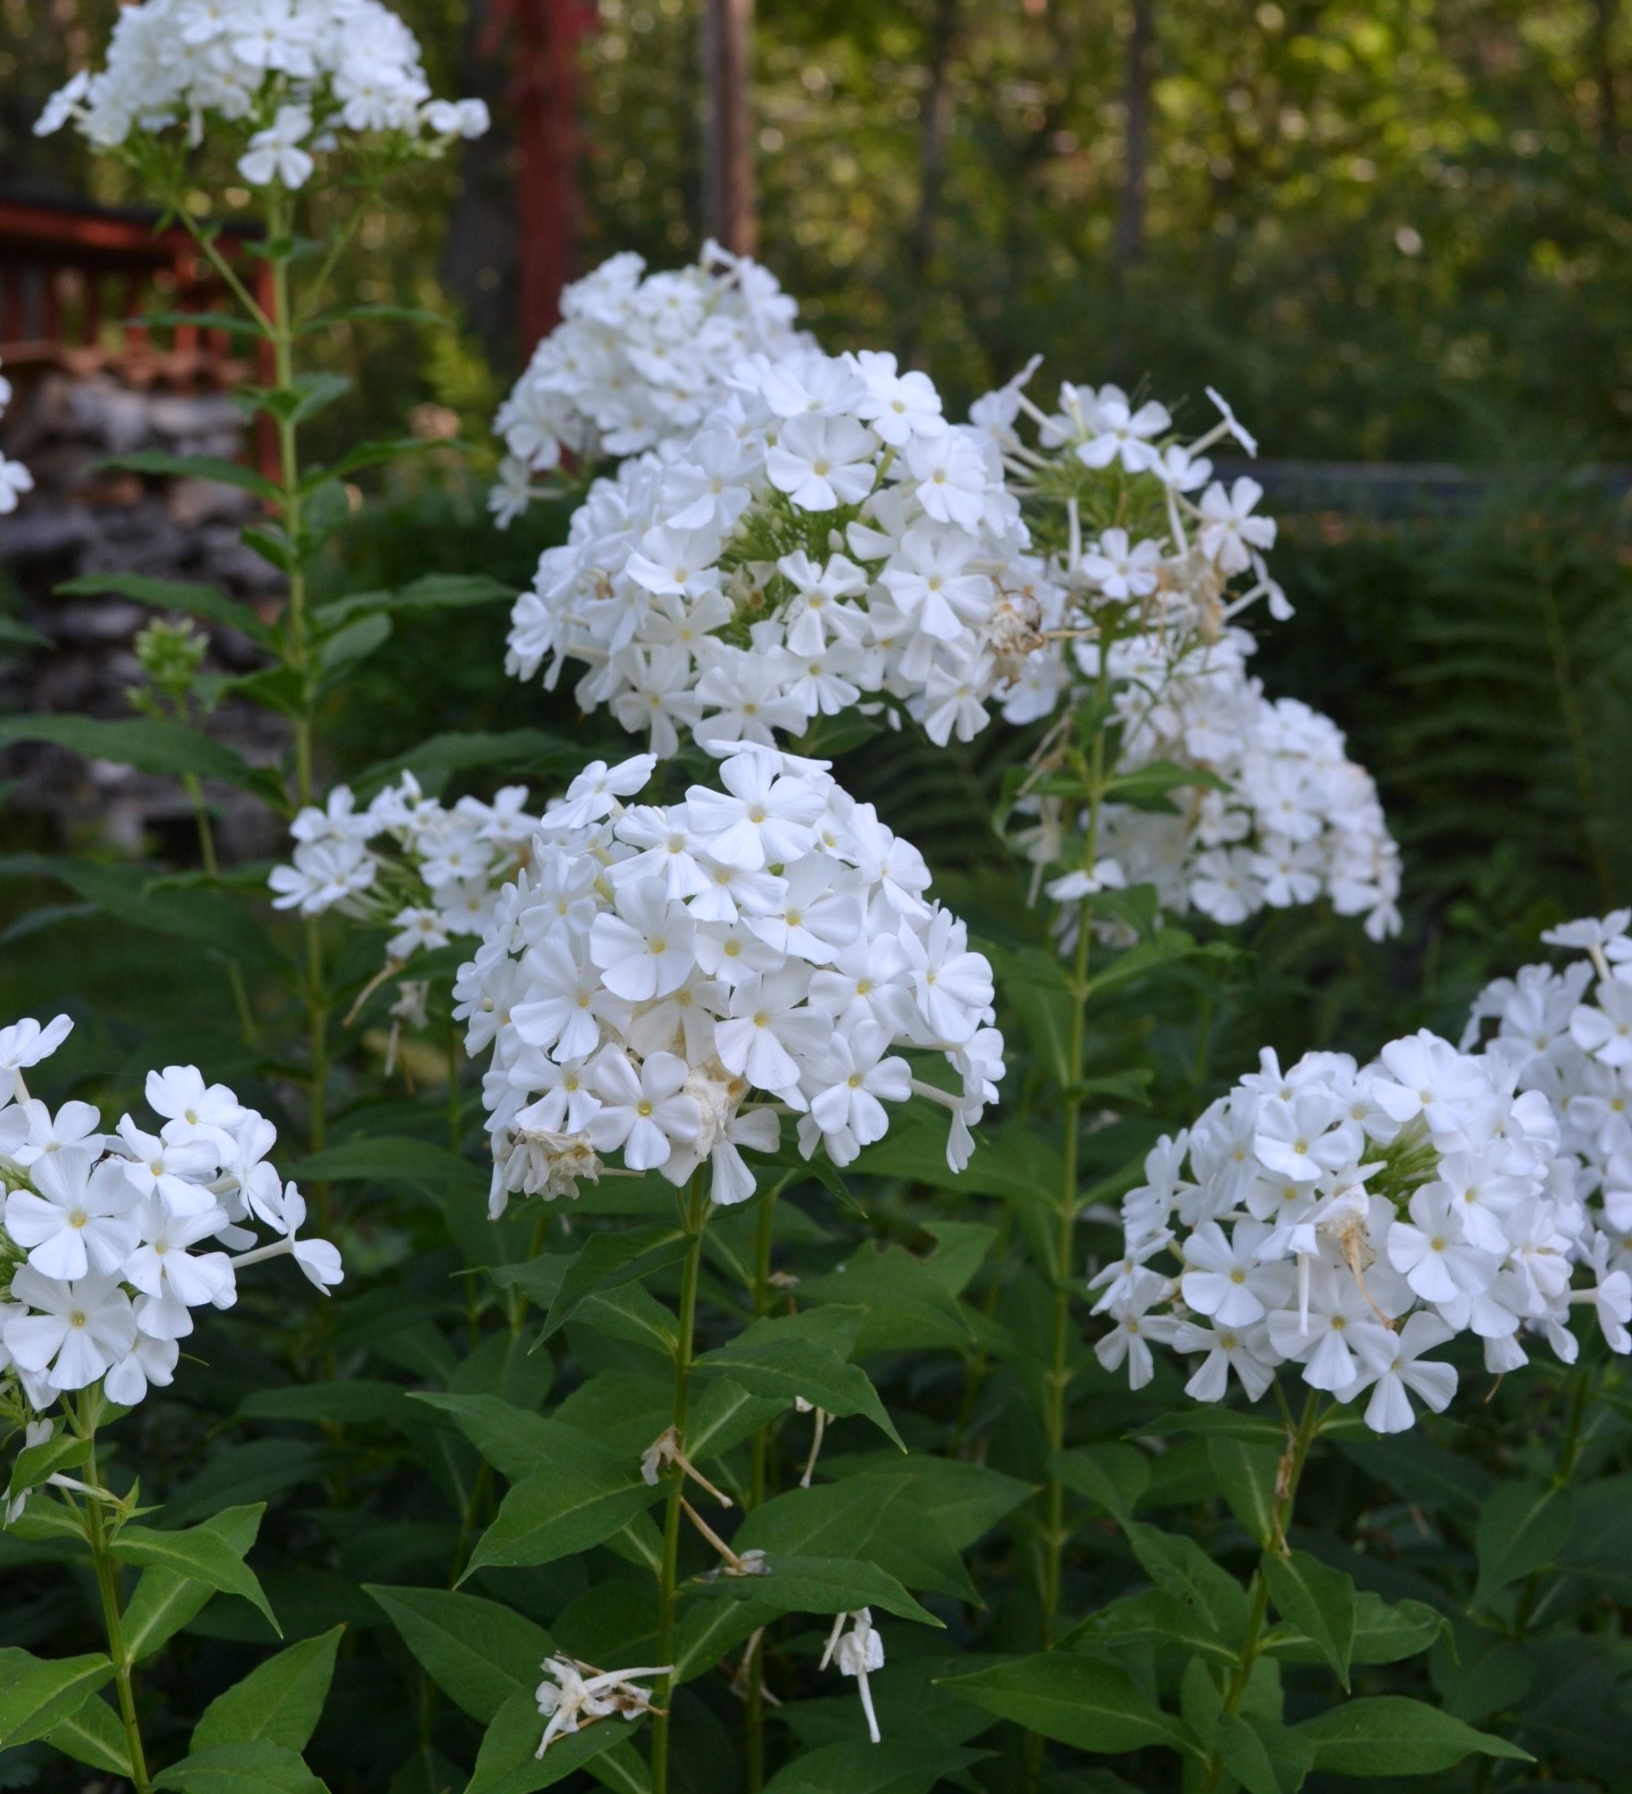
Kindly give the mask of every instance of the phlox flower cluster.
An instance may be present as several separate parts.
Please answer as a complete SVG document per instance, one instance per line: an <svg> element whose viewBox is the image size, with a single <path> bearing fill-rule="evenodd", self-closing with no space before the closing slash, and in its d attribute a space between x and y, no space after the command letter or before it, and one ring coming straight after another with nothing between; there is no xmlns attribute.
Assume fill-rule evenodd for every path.
<svg viewBox="0 0 1632 1794"><path fill-rule="evenodd" d="M22 495L33 489L33 475L25 465L0 453L0 516L15 510ZM11 402L12 389L9 381L0 373L0 417L3 417Z"/></svg>
<svg viewBox="0 0 1632 1794"><path fill-rule="evenodd" d="M1215 394L1220 420L1190 443L1180 443L1167 408L1153 401L1136 406L1120 389L1061 386L1057 411L1045 413L1025 398L1023 379L977 403L973 415L998 444L1038 541L1050 547L1045 576L1032 579L1038 644L1003 695L1003 715L1014 725L1031 725L1103 692L1121 732L1116 772L1125 776L1164 762L1203 779L1139 806L1111 798L1102 808L1090 867L1082 807L1060 797L1036 799L1028 847L1051 896L1068 903L1104 883L1152 884L1168 913L1198 912L1230 925L1259 910L1327 899L1340 914L1361 915L1374 939L1398 930L1399 857L1370 776L1347 757L1343 734L1330 720L1294 699L1271 700L1246 669L1254 638L1233 620L1261 599L1277 620L1291 612L1262 557L1276 537L1276 524L1257 510L1263 489L1249 478L1215 480L1207 451L1226 436L1255 453L1255 443ZM1034 445L1020 436L1022 412L1036 424Z"/></svg>
<svg viewBox="0 0 1632 1794"><path fill-rule="evenodd" d="M707 1164L714 1203L745 1201L756 1180L740 1149L776 1150L783 1114L794 1115L800 1151L845 1164L888 1131L890 1106L917 1096L949 1112L948 1161L961 1169L973 1147L969 1129L994 1096L1003 1068L989 962L969 947L964 925L928 897L929 875L920 854L838 787L823 764L746 743L726 749L717 785L694 784L677 805L635 802L653 775L654 756L588 767L546 811L527 868L503 894L495 921L454 987L472 1056L493 1049L483 1089L494 1157L492 1212L502 1213L510 1194L571 1195L615 1153L631 1174L655 1170L678 1186ZM927 1076L939 1059L950 1085Z"/></svg>
<svg viewBox="0 0 1632 1794"><path fill-rule="evenodd" d="M506 669L553 687L568 660L588 665L575 693L584 711L606 706L627 729L648 731L654 753L672 755L682 729L706 743L744 739L765 743L880 696L897 700L937 743L968 738L988 720L983 701L1030 640L1018 627L1026 536L993 439L970 427L949 425L930 380L872 352L833 358L811 352L739 363L726 396L687 441L624 463L614 476L597 481L572 520L568 542L543 554L534 584L514 609Z"/></svg>
<svg viewBox="0 0 1632 1794"><path fill-rule="evenodd" d="M385 951L392 970L408 963L418 950L443 947L456 937L481 935L492 922L499 890L525 862L540 819L525 810L528 794L524 786L503 787L490 804L466 795L450 808L425 793L412 773L405 773L360 809L349 786L334 787L324 805L303 808L290 826L295 845L290 863L276 866L269 875L274 907L313 917L332 909L393 930Z"/></svg>
<svg viewBox="0 0 1632 1794"><path fill-rule="evenodd" d="M487 110L481 100L445 101L432 98L416 38L402 19L374 0L141 0L118 11L103 70L82 70L50 99L34 129L43 136L71 123L98 150L119 150L182 127L188 148L202 143L207 129L241 148L237 171L250 186L301 188L313 174L316 157L351 139L389 140L396 153L437 154L452 138L480 136L489 126Z"/></svg>
<svg viewBox="0 0 1632 1794"><path fill-rule="evenodd" d="M809 337L795 328L797 306L766 267L708 241L696 263L678 270L647 273L644 258L632 252L617 254L561 292L562 322L538 343L528 367L501 406L494 423L508 450L489 502L501 527L509 525L534 497L533 476L554 471L568 454L585 463L667 449L685 443L727 391L727 379L739 363L755 353L776 357L813 346Z"/></svg>
<svg viewBox="0 0 1632 1794"><path fill-rule="evenodd" d="M339 1253L326 1241L302 1237L307 1207L296 1185L284 1182L268 1157L277 1141L274 1125L188 1065L148 1073L145 1099L157 1118L145 1124L126 1114L109 1133L93 1105L69 1100L54 1111L27 1091L22 1073L50 1056L71 1031L67 1015L45 1025L27 1018L0 1030L0 1186L4 1191L0 1246L0 1418L47 1412L60 1397L100 1383L109 1400L128 1407L173 1379L182 1342L194 1331L193 1309L233 1305L239 1268L289 1254L310 1281L324 1292L343 1278Z"/></svg>
<svg viewBox="0 0 1632 1794"><path fill-rule="evenodd" d="M1107 1368L1125 1366L1136 1389L1153 1376L1152 1344L1167 1345L1195 1362L1185 1391L1199 1401L1221 1400L1233 1375L1253 1401L1264 1395L1282 1365L1343 1404L1365 1399L1364 1422L1379 1434L1411 1427L1415 1401L1442 1412L1457 1391L1457 1368L1432 1354L1461 1333L1479 1341L1486 1370L1496 1375L1523 1367L1532 1341L1573 1363L1580 1345L1570 1326L1574 1309L1590 1308L1612 1351L1632 1350L1632 1280L1618 1262L1620 1248L1594 1226L1552 1105L1539 1090L1520 1091L1513 1067L1498 1056L1468 1054L1425 1031L1390 1043L1371 1066L1337 1053L1311 1053L1283 1072L1272 1051L1187 1132L1160 1142L1145 1162L1146 1181L1123 1202L1124 1255L1090 1282L1112 1329L1095 1346Z"/></svg>
<svg viewBox="0 0 1632 1794"><path fill-rule="evenodd" d="M1594 1226L1609 1238L1612 1262L1632 1272L1632 933L1632 911L1620 909L1605 917L1574 921L1543 934L1544 942L1582 954L1561 970L1537 963L1487 986L1475 1001L1461 1045L1468 1051L1484 1039L1484 1053L1510 1070L1520 1090L1545 1096L1558 1116L1563 1148L1579 1163L1581 1195L1587 1199Z"/></svg>

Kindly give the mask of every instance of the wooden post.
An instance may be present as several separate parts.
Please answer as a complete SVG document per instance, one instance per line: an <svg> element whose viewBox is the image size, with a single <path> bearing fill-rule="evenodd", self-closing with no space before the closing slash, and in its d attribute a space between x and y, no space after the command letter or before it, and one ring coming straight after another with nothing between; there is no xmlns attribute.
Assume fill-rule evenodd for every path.
<svg viewBox="0 0 1632 1794"><path fill-rule="evenodd" d="M572 275L578 217L575 46L587 22L578 0L514 0L518 42L515 90L515 126L519 215L517 319L524 365L539 340L560 321L559 295Z"/></svg>
<svg viewBox="0 0 1632 1794"><path fill-rule="evenodd" d="M754 0L704 0L703 47L705 103L704 222L705 232L732 253L750 255L758 251L749 94Z"/></svg>

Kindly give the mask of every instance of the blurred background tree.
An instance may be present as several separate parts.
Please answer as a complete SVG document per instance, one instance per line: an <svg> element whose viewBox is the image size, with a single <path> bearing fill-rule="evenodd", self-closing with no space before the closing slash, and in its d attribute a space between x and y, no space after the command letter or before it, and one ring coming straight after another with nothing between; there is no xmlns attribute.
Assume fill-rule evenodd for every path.
<svg viewBox="0 0 1632 1794"><path fill-rule="evenodd" d="M1613 0L774 0L757 0L749 133L759 249L827 348L891 347L934 374L954 413L1043 350L1043 376L1141 386L1195 416L1205 384L1224 390L1276 460L1445 462L1476 470L1483 497L1392 507L1271 499L1284 521L1275 568L1301 609L1262 654L1265 680L1334 714L1374 772L1407 850L1408 931L1398 950L1358 962L1343 930L1281 929L1288 979L1331 994L1323 1014L1289 1005L1300 1030L1397 1016L1402 989L1453 1010L1483 971L1529 955L1538 925L1632 896L1632 605L1619 481L1579 476L1592 463L1632 464L1632 24ZM483 568L519 582L567 512L551 505L499 538L482 510L492 410L519 368L516 0L397 0L423 44L434 86L488 97L500 127L366 220L353 299L403 301L444 313L456 327L338 327L327 351L358 385L327 417L343 437L390 433L412 406L476 446L464 475L451 457L408 486L374 492L348 537L348 582L383 585L423 570ZM560 8L576 45L576 268L631 247L662 267L696 254L710 213L704 0L529 0ZM505 726L540 715L540 696L496 677L503 620L401 638L334 723L335 772L443 726ZM29 130L45 95L104 44L115 0L0 0L0 188L139 203L115 168ZM977 860L989 847L966 826L976 763L912 769L904 746L895 770L951 782L940 861Z"/></svg>

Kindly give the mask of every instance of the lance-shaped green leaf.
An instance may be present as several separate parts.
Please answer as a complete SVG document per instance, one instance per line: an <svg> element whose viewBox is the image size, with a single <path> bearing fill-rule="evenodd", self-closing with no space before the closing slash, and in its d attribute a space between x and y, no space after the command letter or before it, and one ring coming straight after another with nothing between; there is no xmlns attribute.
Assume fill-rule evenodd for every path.
<svg viewBox="0 0 1632 1794"><path fill-rule="evenodd" d="M1315 1760L1315 1747L1296 1730L1258 1714L1220 1714L1215 1731L1215 1747L1223 1764L1250 1794L1298 1794Z"/></svg>
<svg viewBox="0 0 1632 1794"><path fill-rule="evenodd" d="M300 1183L362 1181L381 1183L405 1182L486 1190L486 1178L475 1165L439 1144L400 1137L382 1136L345 1142L309 1156L296 1164L291 1175Z"/></svg>
<svg viewBox="0 0 1632 1794"><path fill-rule="evenodd" d="M49 743L98 759L165 776L193 775L222 781L259 795L267 789L268 774L250 766L238 753L198 730L151 718L104 720L76 714L39 712L0 720L0 748L21 742Z"/></svg>
<svg viewBox="0 0 1632 1794"><path fill-rule="evenodd" d="M1398 1661L1424 1651L1449 1628L1444 1616L1429 1605L1409 1600L1391 1604L1369 1591L1360 1591L1356 1597L1351 1663L1380 1664ZM1295 1624L1282 1622L1265 1635L1262 1648L1265 1653L1293 1663L1314 1663L1325 1658L1324 1647Z"/></svg>
<svg viewBox="0 0 1632 1794"><path fill-rule="evenodd" d="M7 1492L11 1499L46 1482L53 1474L74 1468L88 1460L92 1449L91 1441L77 1438L67 1433L59 1433L37 1445L26 1447L18 1456L13 1468Z"/></svg>
<svg viewBox="0 0 1632 1794"><path fill-rule="evenodd" d="M669 1222L592 1234L568 1265L544 1321L541 1337L546 1339L553 1335L591 1295L615 1289L626 1283L639 1280L685 1257L688 1245L685 1234Z"/></svg>
<svg viewBox="0 0 1632 1794"><path fill-rule="evenodd" d="M281 1637L281 1630L257 1578L230 1543L218 1533L202 1525L185 1531L165 1531L128 1524L117 1535L111 1545L112 1554L118 1561L138 1566L163 1568L205 1584L217 1591L239 1596L255 1605Z"/></svg>
<svg viewBox="0 0 1632 1794"><path fill-rule="evenodd" d="M511 1486L495 1518L477 1544L465 1577L484 1567L540 1565L585 1551L620 1531L662 1493L660 1488L645 1484L636 1464L599 1451L585 1435L577 1435L578 1450L570 1457L565 1453Z"/></svg>
<svg viewBox="0 0 1632 1794"><path fill-rule="evenodd" d="M305 1384L293 1384L252 1391L239 1406L238 1413L242 1417L355 1424L400 1420L409 1410L407 1392L399 1385L375 1379L361 1379Z"/></svg>
<svg viewBox="0 0 1632 1794"><path fill-rule="evenodd" d="M1184 1603L1224 1643L1237 1643L1246 1634L1247 1604L1245 1593L1234 1577L1211 1560L1194 1540L1141 1523L1126 1525L1127 1537L1141 1566L1157 1586Z"/></svg>
<svg viewBox="0 0 1632 1794"><path fill-rule="evenodd" d="M1069 1489L1096 1503L1119 1522L1127 1522L1150 1483L1149 1459L1135 1447L1121 1444L1099 1444L1054 1454L1049 1469Z"/></svg>
<svg viewBox="0 0 1632 1794"><path fill-rule="evenodd" d="M92 1696L79 1705L73 1713L55 1723L45 1735L45 1742L72 1759L128 1780L133 1775L122 1723L112 1707L100 1696Z"/></svg>
<svg viewBox="0 0 1632 1794"><path fill-rule="evenodd" d="M198 1614L217 1592L212 1584L168 1567L157 1566L144 1570L126 1610L124 1625L125 1644L133 1662L138 1662L155 1651ZM200 1529L215 1533L240 1560L254 1544L265 1503L226 1508L202 1522Z"/></svg>
<svg viewBox="0 0 1632 1794"><path fill-rule="evenodd" d="M1238 1522L1262 1549L1275 1543L1274 1514L1274 1490L1282 1453L1278 1445L1256 1444L1234 1436L1220 1435L1208 1439L1208 1457L1218 1481L1219 1490Z"/></svg>
<svg viewBox="0 0 1632 1794"><path fill-rule="evenodd" d="M253 965L283 968L288 962L256 921L222 894L171 886L153 887L147 874L136 868L95 864L62 856L19 854L0 857L0 878L41 878L63 883L108 916L144 930L189 941L192 945Z"/></svg>
<svg viewBox="0 0 1632 1794"><path fill-rule="evenodd" d="M1094 1657L1066 1652L1054 1652L1011 1659L968 1674L942 1678L938 1685L998 1717L1015 1722L1031 1732L1089 1753L1116 1754L1155 1745L1190 1751L1195 1749L1179 1722L1156 1705L1120 1667Z"/></svg>
<svg viewBox="0 0 1632 1794"><path fill-rule="evenodd" d="M64 1659L41 1659L18 1647L0 1647L0 1749L10 1749L41 1737L72 1714L114 1675L114 1666L106 1655L90 1654Z"/></svg>
<svg viewBox="0 0 1632 1794"><path fill-rule="evenodd" d="M952 1744L926 1745L923 1741L886 1738L877 1746L865 1739L847 1740L800 1752L765 1785L764 1794L930 1794L930 1790L954 1779L961 1786L970 1785L961 1774L988 1754Z"/></svg>
<svg viewBox="0 0 1632 1794"><path fill-rule="evenodd" d="M694 1369L699 1376L723 1375L755 1395L782 1399L790 1406L800 1397L836 1416L864 1415L898 1445L906 1449L869 1379L859 1367L846 1363L828 1343L780 1320L755 1322L728 1344L698 1358Z"/></svg>
<svg viewBox="0 0 1632 1794"><path fill-rule="evenodd" d="M194 1751L184 1759L165 1768L153 1777L154 1787L177 1790L182 1794L328 1794L323 1782L308 1769L297 1752L264 1740L214 1745Z"/></svg>
<svg viewBox="0 0 1632 1794"><path fill-rule="evenodd" d="M497 1470L513 1483L554 1468L600 1470L620 1467L622 1460L591 1435L558 1419L533 1414L493 1395L417 1391L409 1400L445 1414Z"/></svg>
<svg viewBox="0 0 1632 1794"><path fill-rule="evenodd" d="M65 596L113 594L156 610L179 611L228 626L263 646L273 647L277 635L248 605L213 587L125 572L106 572L85 575L56 586L55 593Z"/></svg>
<svg viewBox="0 0 1632 1794"><path fill-rule="evenodd" d="M1264 1552L1260 1567L1276 1610L1315 1643L1347 1691L1356 1624L1356 1590L1350 1577L1297 1550L1283 1556L1273 1550Z"/></svg>
<svg viewBox="0 0 1632 1794"><path fill-rule="evenodd" d="M320 605L318 615L325 629L353 617L377 611L395 611L422 609L466 609L501 602L514 602L515 589L482 574L428 574L395 592L379 591L355 594Z"/></svg>
<svg viewBox="0 0 1632 1794"><path fill-rule="evenodd" d="M628 1722L616 1716L585 1725L577 1732L555 1738L542 1758L536 1755L545 1725L532 1690L510 1696L491 1721L481 1743L473 1774L463 1794L531 1794L565 1779L602 1752L611 1749L628 1736Z"/></svg>
<svg viewBox="0 0 1632 1794"><path fill-rule="evenodd" d="M250 467L215 455L181 455L155 450L142 450L105 459L95 465L154 475L199 479L235 486L273 503L279 502L280 488Z"/></svg>
<svg viewBox="0 0 1632 1794"><path fill-rule="evenodd" d="M721 1571L687 1585L688 1593L698 1596L745 1600L780 1613L795 1612L830 1615L870 1607L937 1628L943 1624L911 1596L899 1580L873 1562L856 1559L771 1553L750 1560L752 1573L733 1575Z"/></svg>
<svg viewBox="0 0 1632 1794"><path fill-rule="evenodd" d="M265 1661L208 1705L193 1733L189 1749L195 1753L208 1747L262 1741L297 1752L304 1750L319 1722L332 1678L336 1653L345 1626L340 1625L321 1635L294 1644Z"/></svg>
<svg viewBox="0 0 1632 1794"><path fill-rule="evenodd" d="M1204 1659L1233 1668L1238 1662L1238 1648L1224 1642L1191 1605L1160 1588L1150 1588L1117 1600L1087 1616L1058 1641L1059 1646L1111 1657L1130 1646L1178 1650L1191 1658Z"/></svg>
<svg viewBox="0 0 1632 1794"><path fill-rule="evenodd" d="M1555 1560L1568 1540L1572 1519L1568 1494L1549 1483L1517 1482L1500 1484L1486 1499L1481 1509L1475 1537L1479 1569L1472 1605L1481 1607L1508 1585Z"/></svg>
<svg viewBox="0 0 1632 1794"><path fill-rule="evenodd" d="M384 1611L412 1654L444 1694L474 1720L489 1725L509 1697L530 1692L538 1684L540 1663L556 1649L547 1631L507 1606L456 1591L366 1585L366 1591Z"/></svg>
<svg viewBox="0 0 1632 1794"><path fill-rule="evenodd" d="M1377 1777L1436 1775L1476 1753L1499 1759L1533 1761L1528 1753L1498 1737L1478 1730L1428 1704L1400 1696L1378 1696L1348 1701L1295 1728L1315 1750L1315 1769L1332 1774Z"/></svg>

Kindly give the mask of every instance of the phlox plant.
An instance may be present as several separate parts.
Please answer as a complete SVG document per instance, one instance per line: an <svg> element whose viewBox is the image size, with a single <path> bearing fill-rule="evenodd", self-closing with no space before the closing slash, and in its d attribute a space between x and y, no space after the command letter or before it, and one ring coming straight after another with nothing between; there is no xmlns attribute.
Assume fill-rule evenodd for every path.
<svg viewBox="0 0 1632 1794"><path fill-rule="evenodd" d="M1249 676L1255 621L1289 622L1255 482L1214 478L1213 452L1256 447L1221 399L1198 431L1114 387L1063 386L1045 411L1021 377L954 422L929 376L880 351L821 353L766 269L715 250L673 275L620 256L578 285L501 414L500 523L542 491L582 500L520 597L469 568L389 594L346 589L347 486L398 444L305 464L300 432L343 383L304 364L332 321L321 296L381 182L485 122L477 106L433 99L407 28L370 0L147 0L122 12L105 66L51 106L190 223L276 373L243 397L274 424L279 472L147 455L135 467L235 482L263 506L245 538L286 581L275 621L222 593L111 571L93 587L240 630L264 657L247 676L210 673L204 637L162 620L142 636L133 719L34 718L20 731L182 779L203 869L157 874L63 860L56 876L123 924L187 942L190 1004L207 1007L206 959L237 1022L230 1090L189 1065L68 1058L68 1017L0 1029L0 1431L9 1466L0 1566L27 1588L0 1619L0 1784L91 1770L149 1792L528 1794L555 1785L645 1794L1106 1790L1279 1794L1416 1777L1481 1794L1543 1776L1613 1789L1631 1743L1619 1711L1625 1486L1621 1360L1632 1341L1632 954L1625 911L1549 935L1578 958L1493 983L1457 1045L1436 1033L1176 1072L1170 1033L1201 1038L1252 976L1244 926L1261 910L1324 904L1363 967L1397 928L1403 871L1375 788L1330 720ZM470 728L365 767L329 765L321 709L416 610L513 600L508 671L573 689L572 735ZM860 784L906 743L952 763L977 750L1000 769L978 878L936 877L939 843ZM230 156L263 231L235 252L185 200L200 142ZM221 864L206 780L258 796L288 833L275 865ZM282 763L253 769L205 731L225 698L264 703L287 728ZM72 1594L44 1585L59 1560L89 1560L105 1645L79 1654ZM343 182L358 202L325 244L296 233L309 194ZM134 1078L150 1110L109 1129L84 1093Z"/></svg>

